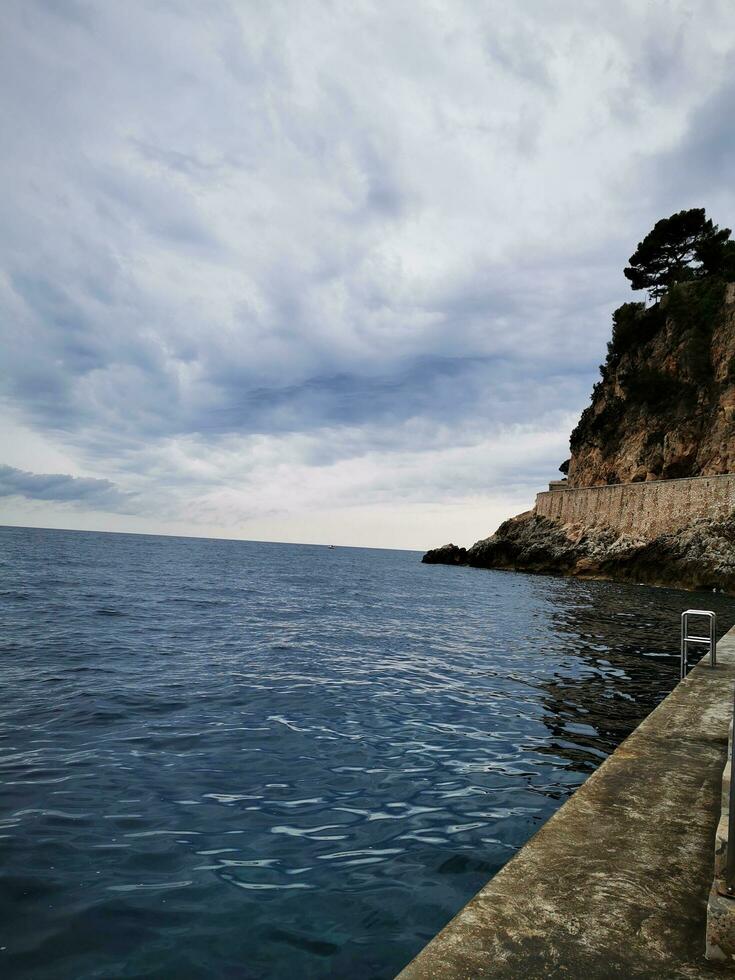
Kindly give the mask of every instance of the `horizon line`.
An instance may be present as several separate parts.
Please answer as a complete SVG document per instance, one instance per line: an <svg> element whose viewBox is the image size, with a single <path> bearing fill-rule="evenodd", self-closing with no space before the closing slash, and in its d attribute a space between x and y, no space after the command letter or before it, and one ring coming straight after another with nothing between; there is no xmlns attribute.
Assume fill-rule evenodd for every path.
<svg viewBox="0 0 735 980"><path fill-rule="evenodd" d="M99 534L151 537L178 538L185 540L230 541L241 543L257 543L295 546L331 548L336 549L382 550L408 552L420 554L422 549L378 547L325 543L321 542L275 541L263 539L257 539L190 534L176 534L161 532L145 532L85 529L78 529L63 527L54 527L35 525L13 524L0 523L0 531L9 528L27 530L59 531L68 533Z"/></svg>

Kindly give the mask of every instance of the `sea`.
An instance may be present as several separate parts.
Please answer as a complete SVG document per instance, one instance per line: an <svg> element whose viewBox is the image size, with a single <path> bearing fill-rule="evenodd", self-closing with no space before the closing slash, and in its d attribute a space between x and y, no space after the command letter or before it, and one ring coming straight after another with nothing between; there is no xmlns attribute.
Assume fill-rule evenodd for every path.
<svg viewBox="0 0 735 980"><path fill-rule="evenodd" d="M0 528L0 974L5 980L249 978L391 978L521 847L677 683L679 615L688 606L714 609L721 634L735 622L735 602L720 595L423 564L417 552L17 528Z"/></svg>

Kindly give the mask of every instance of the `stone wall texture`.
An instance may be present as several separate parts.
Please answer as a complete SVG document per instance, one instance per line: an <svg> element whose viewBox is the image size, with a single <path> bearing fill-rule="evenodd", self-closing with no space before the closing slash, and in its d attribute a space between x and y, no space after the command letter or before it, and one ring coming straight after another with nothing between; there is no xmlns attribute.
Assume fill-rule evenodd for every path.
<svg viewBox="0 0 735 980"><path fill-rule="evenodd" d="M537 495L535 510L537 514L565 524L608 526L622 533L643 538L653 538L661 534L677 531L698 518L725 518L735 510L735 473L718 476L689 478L541 492Z"/></svg>

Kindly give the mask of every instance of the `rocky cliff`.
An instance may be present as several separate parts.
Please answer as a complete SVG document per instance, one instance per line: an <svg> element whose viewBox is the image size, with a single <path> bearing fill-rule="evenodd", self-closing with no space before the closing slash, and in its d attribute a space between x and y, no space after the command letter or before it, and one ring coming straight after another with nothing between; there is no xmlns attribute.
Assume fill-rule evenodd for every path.
<svg viewBox="0 0 735 980"><path fill-rule="evenodd" d="M570 437L571 457L568 475L570 488L735 472L735 284L709 279L676 286L660 303L647 309L638 303L625 304L614 314L613 335L605 364L601 366L602 378L593 391L592 400Z"/></svg>
<svg viewBox="0 0 735 980"><path fill-rule="evenodd" d="M613 315L613 337L590 403L571 436L568 485L573 488L735 473L735 284L713 278L674 285L660 303L648 308L639 303L624 304ZM466 549L450 545L426 553L424 562L623 580L694 589L719 589L735 595L735 516L713 518L699 517L667 534L622 533L609 527L562 523L531 511L505 522L496 533Z"/></svg>

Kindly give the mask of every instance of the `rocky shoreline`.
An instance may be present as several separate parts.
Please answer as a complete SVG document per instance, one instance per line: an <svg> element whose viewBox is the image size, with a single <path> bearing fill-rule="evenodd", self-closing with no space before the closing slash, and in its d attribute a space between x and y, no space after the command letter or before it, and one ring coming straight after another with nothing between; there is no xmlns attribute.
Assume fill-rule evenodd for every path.
<svg viewBox="0 0 735 980"><path fill-rule="evenodd" d="M735 596L735 514L724 520L700 519L673 533L663 534L650 540L621 534L607 527L561 524L530 511L504 522L492 536L478 541L468 549L449 544L429 551L422 558L423 563L458 565L631 582L693 590L717 590Z"/></svg>

